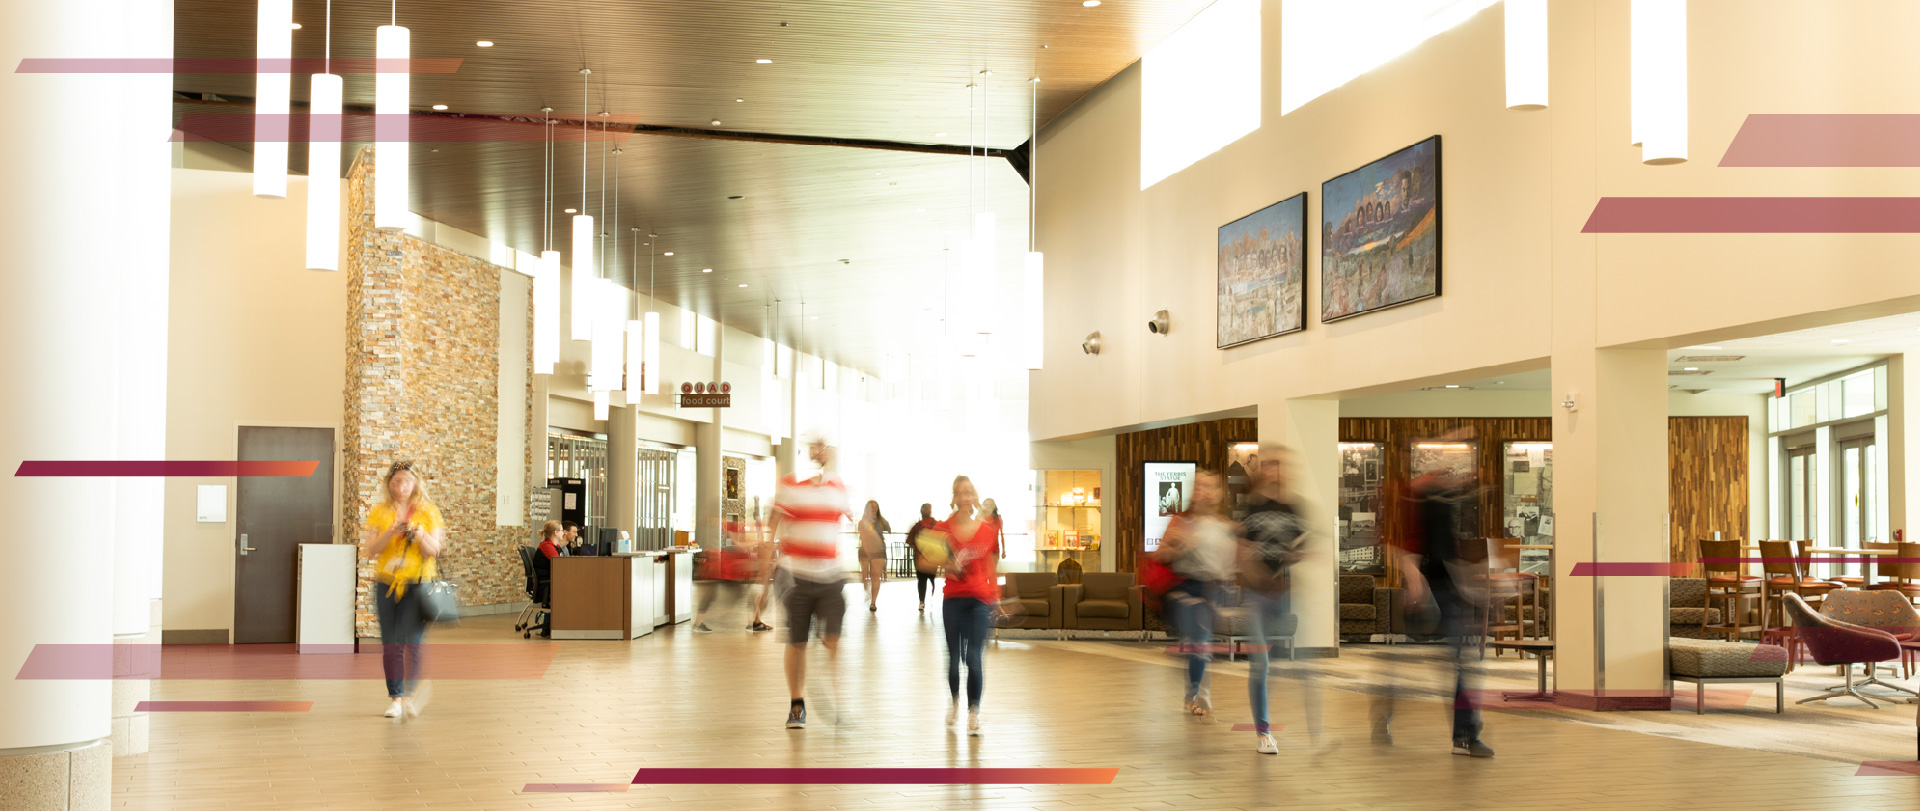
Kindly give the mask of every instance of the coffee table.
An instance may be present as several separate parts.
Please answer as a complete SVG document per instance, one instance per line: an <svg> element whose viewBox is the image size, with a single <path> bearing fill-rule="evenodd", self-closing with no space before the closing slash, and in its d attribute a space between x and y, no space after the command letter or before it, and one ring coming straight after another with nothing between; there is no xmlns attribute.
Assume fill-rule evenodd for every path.
<svg viewBox="0 0 1920 811"><path fill-rule="evenodd" d="M1538 689L1534 692L1503 692L1502 697L1508 700L1553 701L1554 695L1548 691L1548 680L1547 661L1554 651L1555 641L1548 639L1519 639L1515 640L1487 640L1486 645L1496 650L1515 650L1523 653L1530 652L1535 653L1538 672Z"/></svg>

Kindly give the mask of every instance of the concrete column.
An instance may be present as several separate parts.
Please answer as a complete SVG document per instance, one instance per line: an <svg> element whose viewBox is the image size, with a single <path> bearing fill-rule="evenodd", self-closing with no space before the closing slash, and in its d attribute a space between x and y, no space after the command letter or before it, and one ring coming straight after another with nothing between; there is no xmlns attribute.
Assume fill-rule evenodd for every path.
<svg viewBox="0 0 1920 811"><path fill-rule="evenodd" d="M550 374L535 374L534 379L534 390L531 407L532 455L531 486L544 488L547 482L549 466L549 446L548 442Z"/></svg>
<svg viewBox="0 0 1920 811"><path fill-rule="evenodd" d="M608 445L608 490L610 502L608 506L607 517L611 528L623 530L637 537L636 497L637 493L637 404L610 409L607 425Z"/></svg>
<svg viewBox="0 0 1920 811"><path fill-rule="evenodd" d="M724 415L727 409L709 409L712 416L709 422L695 424L697 482L696 487L696 541L705 548L718 550L723 544L722 530L723 442ZM714 383L722 382L724 348L717 347L712 360L711 373L707 382Z"/></svg>
<svg viewBox="0 0 1920 811"><path fill-rule="evenodd" d="M0 158L0 178L14 191L0 216L0 238L13 252L0 304L0 341L14 350L0 354L0 376L18 383L0 394L0 408L13 428L0 436L0 456L12 460L112 460L164 453L164 373L135 366L153 350L164 360L168 247L169 75L9 74L0 80L0 105L36 113L0 121L0 138L10 147ZM91 515L98 542L87 545L95 578L19 578L8 595L16 611L0 634L0 661L23 662L39 644L111 645L117 627L144 633L152 591L150 542L159 535L152 486L130 485L124 495L135 508L122 523L116 481L98 478L7 478L0 486L0 510L14 516ZM5 680L0 687L0 803L25 808L107 808L110 803L113 682L106 680ZM27 57L114 58L172 56L172 3L129 0L80 0L54 4L10 4L0 10L0 60L12 65ZM71 567L70 550L58 545L16 543L8 545L10 571L55 572ZM107 198L142 212L142 222L101 230L86 215ZM122 126L104 129L72 124L114 109ZM140 555L141 566L116 566L118 546ZM73 318L76 307L107 317ZM142 350L140 357L122 355L126 345Z"/></svg>
<svg viewBox="0 0 1920 811"><path fill-rule="evenodd" d="M1889 358L1887 387L1888 429L1885 439L1887 450L1884 467L1888 496L1888 528L1901 533L1902 539L1911 543L1915 537L1907 530L1910 515L1920 511L1920 475L1907 475L1909 460L1920 461L1920 404L1920 370L1906 370L1905 355L1896 355ZM1882 540L1891 540L1891 533L1886 533Z"/></svg>
<svg viewBox="0 0 1920 811"><path fill-rule="evenodd" d="M1330 399L1292 399L1259 408L1258 427L1263 457L1281 448L1287 451L1289 486L1314 529L1314 548L1293 568L1291 610L1299 619L1297 646L1334 652L1338 648L1337 531L1340 464L1338 440L1339 400Z"/></svg>

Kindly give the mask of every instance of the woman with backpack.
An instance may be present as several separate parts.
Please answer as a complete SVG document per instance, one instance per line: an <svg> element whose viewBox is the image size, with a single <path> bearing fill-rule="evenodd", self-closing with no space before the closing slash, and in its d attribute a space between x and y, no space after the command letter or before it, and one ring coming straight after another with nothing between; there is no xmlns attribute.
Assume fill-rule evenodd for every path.
<svg viewBox="0 0 1920 811"><path fill-rule="evenodd" d="M421 585L437 577L437 563L447 532L439 509L433 505L411 461L392 463L382 479L382 501L368 512L361 553L373 561L376 605L382 641L382 660L390 702L384 717L418 716L424 703L413 695L421 666L421 649L426 619L423 613Z"/></svg>

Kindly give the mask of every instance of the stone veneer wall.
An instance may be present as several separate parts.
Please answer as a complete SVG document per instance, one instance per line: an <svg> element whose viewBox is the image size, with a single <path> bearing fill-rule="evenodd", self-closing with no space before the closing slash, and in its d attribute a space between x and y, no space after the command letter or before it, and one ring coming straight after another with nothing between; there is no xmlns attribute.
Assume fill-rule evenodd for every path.
<svg viewBox="0 0 1920 811"><path fill-rule="evenodd" d="M498 604L525 599L523 570L516 549L525 542L526 527L496 525L501 268L400 232L379 231L373 227L372 153L363 148L348 175L348 324L343 449L343 539L358 541L368 512L377 503L381 476L394 460L411 460L424 475L429 494L448 522L447 548L441 560L442 575L457 581L462 605ZM378 637L369 561L361 561L355 633L361 637ZM523 477L532 465L531 346L524 357L528 379Z"/></svg>

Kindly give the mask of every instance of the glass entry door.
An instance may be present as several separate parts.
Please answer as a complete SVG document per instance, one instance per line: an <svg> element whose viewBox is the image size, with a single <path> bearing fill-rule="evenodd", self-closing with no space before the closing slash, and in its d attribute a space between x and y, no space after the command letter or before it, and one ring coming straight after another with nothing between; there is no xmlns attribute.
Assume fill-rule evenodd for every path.
<svg viewBox="0 0 1920 811"><path fill-rule="evenodd" d="M636 550L653 550L664 549L673 545L673 523L678 455L677 451L643 447L638 450L636 484Z"/></svg>
<svg viewBox="0 0 1920 811"><path fill-rule="evenodd" d="M1817 471L1815 447L1810 445L1787 449L1786 503L1786 540L1808 540L1816 537L1818 504L1816 489Z"/></svg>
<svg viewBox="0 0 1920 811"><path fill-rule="evenodd" d="M1841 441L1839 478L1841 501L1840 499L1841 545L1850 549L1861 549L1863 541L1875 541L1879 540L1876 524L1876 460L1877 449L1872 436ZM1847 574L1860 574L1861 563L1846 563L1845 568Z"/></svg>

